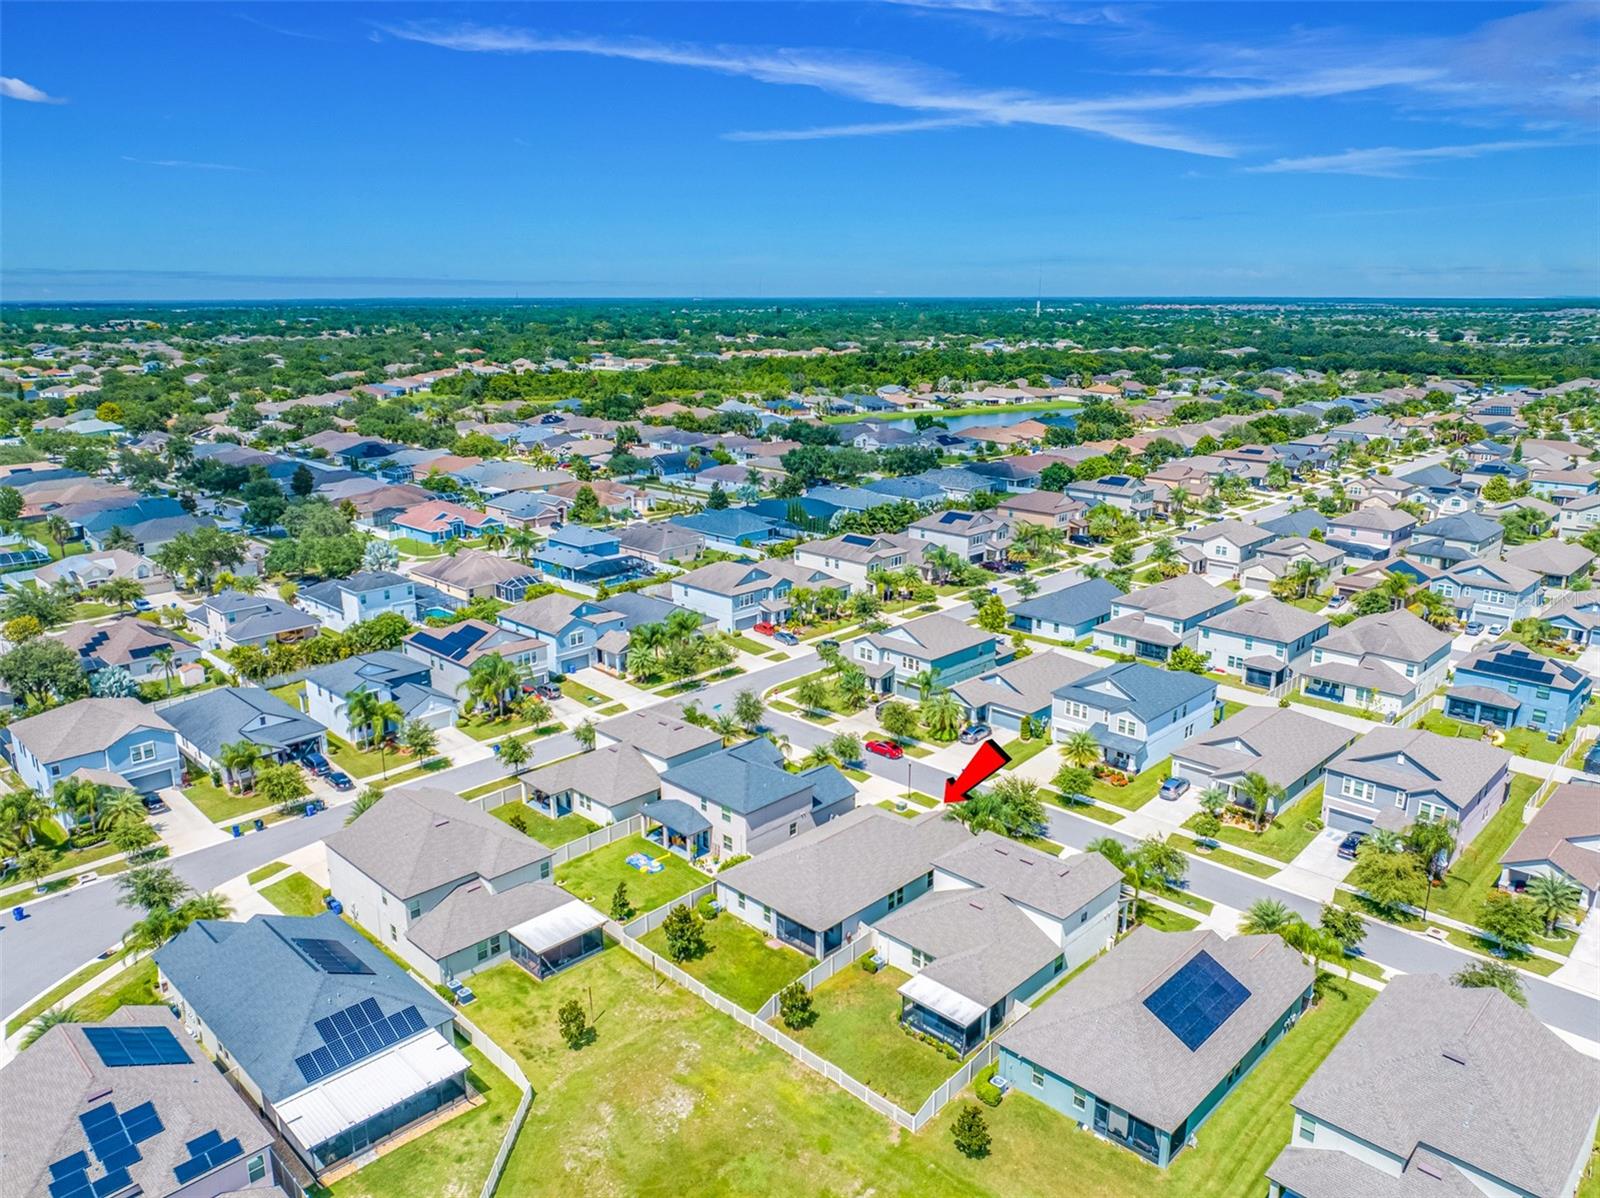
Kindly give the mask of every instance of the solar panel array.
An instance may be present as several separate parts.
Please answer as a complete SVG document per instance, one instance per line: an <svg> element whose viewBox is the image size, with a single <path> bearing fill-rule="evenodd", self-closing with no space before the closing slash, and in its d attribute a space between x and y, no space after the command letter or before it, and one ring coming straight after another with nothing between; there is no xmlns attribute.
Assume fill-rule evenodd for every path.
<svg viewBox="0 0 1600 1198"><path fill-rule="evenodd" d="M384 1017L375 1000L369 998L316 1021L315 1026L324 1041L323 1046L296 1057L296 1065L309 1085L423 1030L427 1024L416 1006L408 1006L392 1016Z"/></svg>
<svg viewBox="0 0 1600 1198"><path fill-rule="evenodd" d="M1525 650L1499 651L1489 659L1499 673L1516 681L1524 681L1532 683L1544 683L1552 671L1549 663L1541 658L1535 658Z"/></svg>
<svg viewBox="0 0 1600 1198"><path fill-rule="evenodd" d="M84 1027L84 1035L107 1067L184 1064L191 1064L191 1059L171 1031L164 1027Z"/></svg>
<svg viewBox="0 0 1600 1198"><path fill-rule="evenodd" d="M310 961L327 974L370 975L375 971L358 958L351 949L340 941L322 938L294 938L292 942Z"/></svg>
<svg viewBox="0 0 1600 1198"><path fill-rule="evenodd" d="M1250 995L1250 991L1203 950L1192 958L1143 1001L1146 1008L1191 1051L1197 1051Z"/></svg>
<svg viewBox="0 0 1600 1198"><path fill-rule="evenodd" d="M443 637L431 632L420 630L411 636L414 642L453 661L464 655L486 635L483 630L470 627L455 628Z"/></svg>
<svg viewBox="0 0 1600 1198"><path fill-rule="evenodd" d="M201 1176L224 1163L243 1155L241 1141L236 1138L224 1141L218 1131L213 1129L186 1143L191 1158L176 1165L174 1171L177 1182L183 1185Z"/></svg>
<svg viewBox="0 0 1600 1198"><path fill-rule="evenodd" d="M48 1191L50 1198L107 1198L132 1186L129 1167L143 1159L137 1145L162 1132L164 1128L152 1103L144 1102L119 1115L113 1103L107 1102L81 1115L79 1119L88 1140L90 1153L106 1170L101 1178L91 1181L87 1175L91 1164L90 1155L80 1151L51 1164Z"/></svg>

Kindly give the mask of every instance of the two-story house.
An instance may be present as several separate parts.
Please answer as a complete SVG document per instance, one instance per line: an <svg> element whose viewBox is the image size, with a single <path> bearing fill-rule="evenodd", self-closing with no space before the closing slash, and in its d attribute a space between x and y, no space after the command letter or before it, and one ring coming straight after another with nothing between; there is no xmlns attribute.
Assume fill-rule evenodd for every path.
<svg viewBox="0 0 1600 1198"><path fill-rule="evenodd" d="M1125 475L1111 475L1092 480L1071 482L1063 490L1064 495L1083 504L1089 509L1104 504L1139 519L1146 519L1153 513L1155 505L1155 490L1150 484Z"/></svg>
<svg viewBox="0 0 1600 1198"><path fill-rule="evenodd" d="M922 691L921 683L930 672L937 687L947 687L991 670L1009 653L1000 637L945 615L932 614L849 641L843 649L844 656L864 671L873 690L887 695L918 696Z"/></svg>
<svg viewBox="0 0 1600 1198"><path fill-rule="evenodd" d="M1496 521L1474 513L1442 516L1416 528L1406 552L1408 557L1437 568L1445 569L1471 559L1498 557L1503 539L1503 527Z"/></svg>
<svg viewBox="0 0 1600 1198"><path fill-rule="evenodd" d="M1451 601L1460 620L1486 624L1492 632L1508 630L1514 622L1536 614L1542 599L1542 577L1532 571L1506 563L1475 559L1452 567L1430 581L1429 588Z"/></svg>
<svg viewBox="0 0 1600 1198"><path fill-rule="evenodd" d="M1330 519L1325 536L1326 542L1344 551L1349 557L1376 560L1398 552L1407 547L1417 520L1407 512L1381 507L1360 509Z"/></svg>
<svg viewBox="0 0 1600 1198"><path fill-rule="evenodd" d="M1193 574L1184 574L1112 599L1111 619L1092 629L1094 648L1132 655L1140 659L1163 662L1177 646L1197 647L1200 622L1233 606L1237 600L1232 593Z"/></svg>
<svg viewBox="0 0 1600 1198"><path fill-rule="evenodd" d="M1337 547L1302 535L1277 538L1261 547L1254 557L1240 568L1237 576L1242 591L1255 594L1269 594L1273 584L1294 576L1301 563L1306 563L1323 572L1324 578L1339 573L1345 562L1345 553Z"/></svg>
<svg viewBox="0 0 1600 1198"><path fill-rule="evenodd" d="M1445 737L1417 728L1378 727L1362 737L1325 767L1323 823L1340 831L1372 832L1376 827L1401 830L1418 821L1447 821L1456 826L1457 849L1469 843L1503 804L1508 793L1511 753L1479 740Z"/></svg>
<svg viewBox="0 0 1600 1198"><path fill-rule="evenodd" d="M466 686L472 667L486 655L497 654L514 665L524 680L538 682L546 679L553 668L549 645L538 637L495 626L475 619L469 619L443 628L421 628L408 635L402 643L402 653L428 667L435 688L460 702L466 699Z"/></svg>
<svg viewBox="0 0 1600 1198"><path fill-rule="evenodd" d="M1012 624L1023 632L1061 641L1074 641L1091 633L1093 629L1111 619L1112 604L1124 594L1114 584L1103 578L1085 580L1017 603L1010 608Z"/></svg>
<svg viewBox="0 0 1600 1198"><path fill-rule="evenodd" d="M498 622L505 629L544 642L554 672L567 673L594 665L597 660L597 645L608 632L625 632L625 617L594 602L557 592L511 607L499 613Z"/></svg>
<svg viewBox="0 0 1600 1198"><path fill-rule="evenodd" d="M200 629L219 649L230 649L243 645L261 647L273 642L290 643L315 634L320 625L317 617L307 612L300 611L276 598L247 594L229 589L208 597L188 613L189 622Z"/></svg>
<svg viewBox="0 0 1600 1198"><path fill-rule="evenodd" d="M991 561L1004 561L1012 539L1011 523L990 513L949 510L930 514L912 523L906 533L913 540L944 549L964 561L976 564Z"/></svg>
<svg viewBox="0 0 1600 1198"><path fill-rule="evenodd" d="M723 632L747 629L757 623L780 623L786 621L792 609L788 597L795 587L848 593L849 583L813 566L777 559L758 561L720 561L674 577L669 583L672 603L712 618Z"/></svg>
<svg viewBox="0 0 1600 1198"><path fill-rule="evenodd" d="M323 626L342 632L354 624L387 612L394 612L413 622L419 617L415 584L408 578L386 571L361 571L346 578L328 580L302 587L295 598L298 606L321 622Z"/></svg>
<svg viewBox="0 0 1600 1198"><path fill-rule="evenodd" d="M1245 708L1177 748L1172 755L1172 776L1189 780L1202 789L1216 785L1227 792L1231 801L1255 814L1243 789L1245 779L1254 773L1279 789L1279 796L1272 804L1270 814L1275 816L1320 780L1327 762L1351 743L1356 732L1297 710L1254 706Z"/></svg>
<svg viewBox="0 0 1600 1198"><path fill-rule="evenodd" d="M1242 567L1253 559L1277 535L1257 525L1235 520L1223 520L1195 530L1181 533L1174 539L1179 546L1193 549L1193 573L1215 575L1219 580L1237 577Z"/></svg>
<svg viewBox="0 0 1600 1198"><path fill-rule="evenodd" d="M1582 498L1572 499L1560 507L1556 521L1558 535L1565 539L1580 537L1592 530L1600 527L1600 495Z"/></svg>
<svg viewBox="0 0 1600 1198"><path fill-rule="evenodd" d="M1452 636L1403 609L1361 617L1342 628L1332 630L1312 647L1309 661L1302 661L1296 669L1306 695L1387 715L1400 713L1441 686L1448 668Z"/></svg>
<svg viewBox="0 0 1600 1198"><path fill-rule="evenodd" d="M381 701L396 703L401 712L400 720L386 720L386 732L392 732L413 720L436 730L454 725L459 703L454 695L434 688L429 666L400 652L386 650L357 655L313 669L305 678L306 712L331 732L349 742L365 739L372 729L352 727L349 714L349 696L359 691L370 692Z"/></svg>
<svg viewBox="0 0 1600 1198"><path fill-rule="evenodd" d="M85 769L97 780L115 784L109 774L122 781L119 787L146 794L178 785L182 770L175 729L160 712L132 698L85 698L12 723L7 728L12 761L23 782L38 794L50 797L58 783Z"/></svg>
<svg viewBox="0 0 1600 1198"><path fill-rule="evenodd" d="M1558 736L1576 723L1591 698L1593 684L1589 674L1573 665L1536 653L1516 644L1502 643L1481 647L1456 663L1452 684L1445 697L1445 714L1455 719L1502 728L1520 727L1551 736Z"/></svg>
<svg viewBox="0 0 1600 1198"><path fill-rule="evenodd" d="M1054 692L1051 719L1053 739L1061 742L1074 732L1089 731L1101 746L1106 763L1116 768L1137 773L1169 756L1179 745L1212 726L1217 684L1209 678L1185 672L1171 672L1140 663L1123 663L1106 666Z"/></svg>
<svg viewBox="0 0 1600 1198"><path fill-rule="evenodd" d="M1213 669L1242 679L1247 685L1271 689L1284 682L1309 651L1330 630L1330 621L1320 614L1308 612L1273 598L1263 598L1224 610L1200 622L1199 651L1208 655Z"/></svg>
<svg viewBox="0 0 1600 1198"><path fill-rule="evenodd" d="M849 533L837 537L803 543L796 547L793 556L795 564L821 572L848 583L857 591L869 589L874 586L873 575L920 567L923 553L931 542L906 534L863 534Z"/></svg>
<svg viewBox="0 0 1600 1198"><path fill-rule="evenodd" d="M1568 469L1564 470L1534 470L1529 478L1531 494L1560 506L1579 500L1600 495L1600 480L1591 469Z"/></svg>
<svg viewBox="0 0 1600 1198"><path fill-rule="evenodd" d="M1582 646L1600 644L1600 589L1567 594L1548 608L1543 618L1571 643Z"/></svg>

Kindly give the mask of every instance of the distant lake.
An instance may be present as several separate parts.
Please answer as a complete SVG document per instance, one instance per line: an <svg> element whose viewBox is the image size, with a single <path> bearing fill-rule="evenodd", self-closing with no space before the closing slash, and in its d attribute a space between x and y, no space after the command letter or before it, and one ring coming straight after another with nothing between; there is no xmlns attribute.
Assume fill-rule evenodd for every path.
<svg viewBox="0 0 1600 1198"><path fill-rule="evenodd" d="M1073 426L1077 418L1077 409L1057 411L1009 411L998 407L995 411L976 414L943 417L942 422L952 433L975 427L1006 427L1029 420L1036 420L1047 425Z"/></svg>

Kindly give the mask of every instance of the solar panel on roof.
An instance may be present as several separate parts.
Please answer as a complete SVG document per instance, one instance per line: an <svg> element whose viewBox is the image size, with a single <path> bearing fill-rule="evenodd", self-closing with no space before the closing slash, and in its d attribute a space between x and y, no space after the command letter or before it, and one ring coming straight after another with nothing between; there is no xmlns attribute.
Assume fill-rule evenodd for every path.
<svg viewBox="0 0 1600 1198"><path fill-rule="evenodd" d="M86 1153L79 1151L48 1166L52 1179L62 1178L76 1172L86 1171L91 1163Z"/></svg>
<svg viewBox="0 0 1600 1198"><path fill-rule="evenodd" d="M212 1129L185 1144L192 1156L174 1166L174 1175L180 1185L184 1185L224 1163L243 1155L241 1142L236 1138L224 1142L218 1130Z"/></svg>
<svg viewBox="0 0 1600 1198"><path fill-rule="evenodd" d="M100 1179L92 1183L94 1198L108 1198L129 1188L132 1184L131 1176L126 1168L119 1168L108 1173Z"/></svg>
<svg viewBox="0 0 1600 1198"><path fill-rule="evenodd" d="M189 1064L192 1060L170 1030L164 1027L85 1027L84 1035L106 1066L115 1067L179 1064Z"/></svg>
<svg viewBox="0 0 1600 1198"><path fill-rule="evenodd" d="M1203 950L1192 958L1143 1001L1145 1007L1192 1052L1198 1050L1249 996L1251 992Z"/></svg>
<svg viewBox="0 0 1600 1198"><path fill-rule="evenodd" d="M199 1155L218 1145L222 1142L222 1137L215 1128L204 1133L200 1136L187 1142L186 1146L191 1155Z"/></svg>
<svg viewBox="0 0 1600 1198"><path fill-rule="evenodd" d="M373 970L367 965L346 945L336 940L317 938L296 938L291 941L308 959L325 973L334 974L373 974Z"/></svg>
<svg viewBox="0 0 1600 1198"><path fill-rule="evenodd" d="M364 1059L426 1028L426 1020L415 1006L409 1006L385 1018L375 1000L369 998L315 1021L314 1026L324 1041L324 1045L297 1057L295 1062L307 1084L312 1084L327 1076Z"/></svg>

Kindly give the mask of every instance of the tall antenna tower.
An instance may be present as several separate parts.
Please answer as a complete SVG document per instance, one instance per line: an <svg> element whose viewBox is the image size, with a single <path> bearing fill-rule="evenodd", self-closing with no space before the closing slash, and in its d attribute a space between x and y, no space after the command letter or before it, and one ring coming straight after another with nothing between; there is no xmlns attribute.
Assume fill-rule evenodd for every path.
<svg viewBox="0 0 1600 1198"><path fill-rule="evenodd" d="M1040 318L1042 311L1042 267L1039 267L1038 278L1036 289L1036 297L1035 314L1036 320Z"/></svg>

